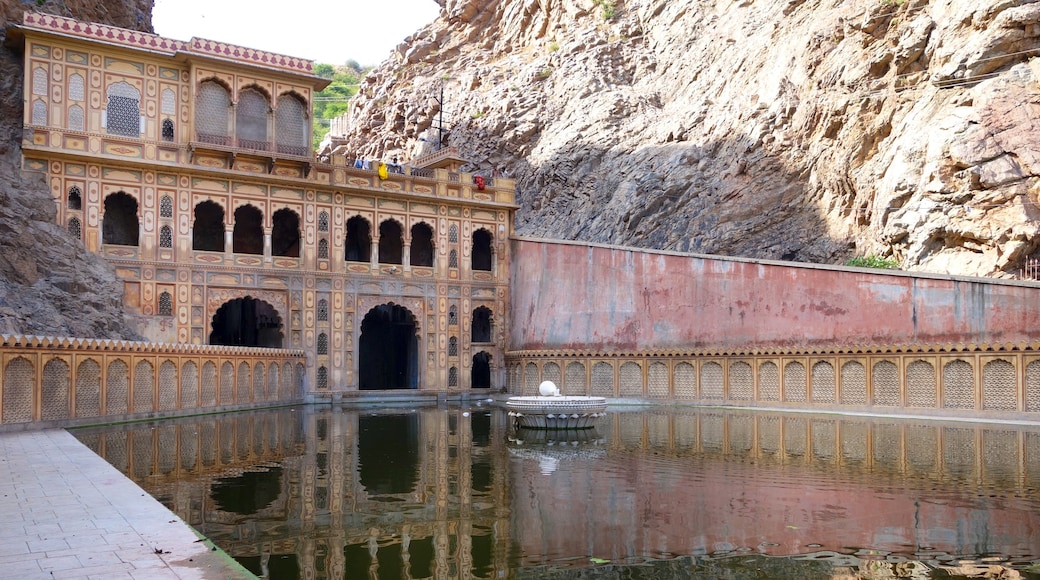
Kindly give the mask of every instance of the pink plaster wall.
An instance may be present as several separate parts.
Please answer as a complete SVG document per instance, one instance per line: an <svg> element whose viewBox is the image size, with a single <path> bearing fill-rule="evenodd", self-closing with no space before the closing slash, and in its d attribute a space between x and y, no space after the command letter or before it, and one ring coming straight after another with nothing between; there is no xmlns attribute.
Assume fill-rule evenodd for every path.
<svg viewBox="0 0 1040 580"><path fill-rule="evenodd" d="M517 238L512 241L510 349L594 349L608 351L670 349L727 349L768 346L969 343L1020 342L1040 339L1040 284L1024 282L720 258Z"/></svg>

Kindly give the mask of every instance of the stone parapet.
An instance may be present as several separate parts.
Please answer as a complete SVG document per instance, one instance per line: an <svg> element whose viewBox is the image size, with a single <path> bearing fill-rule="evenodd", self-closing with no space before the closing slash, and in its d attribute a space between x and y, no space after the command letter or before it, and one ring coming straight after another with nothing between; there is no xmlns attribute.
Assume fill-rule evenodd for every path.
<svg viewBox="0 0 1040 580"><path fill-rule="evenodd" d="M985 420L1040 422L1040 349L1036 343L1016 344L879 346L843 348L653 351L604 352L571 350L517 351L507 352L508 391L518 395L535 395L542 380L554 381L565 395L590 395L648 403L767 408L861 414L917 416Z"/></svg>
<svg viewBox="0 0 1040 580"><path fill-rule="evenodd" d="M275 349L36 336L2 335L0 339L0 432L4 431L146 419L238 409L294 404L302 401L305 371L303 351Z"/></svg>

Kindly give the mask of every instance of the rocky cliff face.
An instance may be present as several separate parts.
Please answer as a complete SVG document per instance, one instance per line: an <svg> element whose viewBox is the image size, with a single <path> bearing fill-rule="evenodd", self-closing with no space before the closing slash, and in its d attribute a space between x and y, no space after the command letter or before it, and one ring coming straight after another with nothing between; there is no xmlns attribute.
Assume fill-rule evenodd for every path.
<svg viewBox="0 0 1040 580"><path fill-rule="evenodd" d="M839 262L857 253L895 257L905 269L997 276L1011 276L1037 251L1040 184L1040 120L1040 1L1021 0L443 0L440 18L402 44L391 58L365 79L351 115L351 131L344 154L414 155L436 140L441 85L448 144L459 147L478 169L507 171L518 180L517 233L677 250L806 261Z"/></svg>
<svg viewBox="0 0 1040 580"><path fill-rule="evenodd" d="M83 245L55 224L55 208L43 176L23 173L20 169L23 108L22 55L6 47L0 47L0 333L9 333L126 339L138 338L122 308L123 286L110 266L101 258L86 251ZM20 23L25 10L30 9L145 31L151 31L151 0L48 0L42 3L13 0L0 0L0 11L4 26ZM0 38L6 34L0 28Z"/></svg>

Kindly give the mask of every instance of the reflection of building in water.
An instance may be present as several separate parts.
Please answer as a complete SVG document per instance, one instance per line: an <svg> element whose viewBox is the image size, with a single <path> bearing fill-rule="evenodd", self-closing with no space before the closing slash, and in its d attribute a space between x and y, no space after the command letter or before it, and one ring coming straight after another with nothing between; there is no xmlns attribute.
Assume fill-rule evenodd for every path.
<svg viewBox="0 0 1040 580"><path fill-rule="evenodd" d="M193 419L157 428L102 434L91 430L78 436L253 572L300 570L304 578L423 577L496 577L507 572L510 541L504 417L477 407L465 413L460 409L392 410L378 416L310 409Z"/></svg>
<svg viewBox="0 0 1040 580"><path fill-rule="evenodd" d="M842 553L853 559L857 548L896 553L894 557L938 562L950 555L1029 555L1040 546L1040 525L1033 491L1040 486L1040 431L1022 427L927 423L881 419L716 411L616 412L597 422L597 440L563 445L529 441L507 443L508 421L504 411L431 408L416 411L392 408L377 416L334 410L289 410L183 421L153 430L124 428L101 436L90 430L79 435L186 520L252 570L299 569L306 578L407 577L496 577L521 568L568 561L581 554L610 559L727 553L810 554ZM239 484L250 484L251 496L232 499ZM545 470L544 457L554 459L553 470Z"/></svg>

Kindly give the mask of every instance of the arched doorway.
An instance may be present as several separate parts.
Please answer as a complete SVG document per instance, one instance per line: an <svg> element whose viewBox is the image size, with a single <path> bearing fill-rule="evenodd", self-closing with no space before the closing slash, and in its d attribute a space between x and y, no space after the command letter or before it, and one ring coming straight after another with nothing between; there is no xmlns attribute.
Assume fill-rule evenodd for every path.
<svg viewBox="0 0 1040 580"><path fill-rule="evenodd" d="M359 343L359 390L381 390L418 389L418 340L415 317L408 309L398 305L388 303L374 308L367 313L361 324L361 335Z"/></svg>
<svg viewBox="0 0 1040 580"><path fill-rule="evenodd" d="M491 355L484 351L481 351L473 356L471 375L471 388L491 388L491 368L490 370Z"/></svg>
<svg viewBox="0 0 1040 580"><path fill-rule="evenodd" d="M246 296L228 301L219 308L213 317L209 344L216 345L281 348L283 340L281 319L277 311L265 301Z"/></svg>

